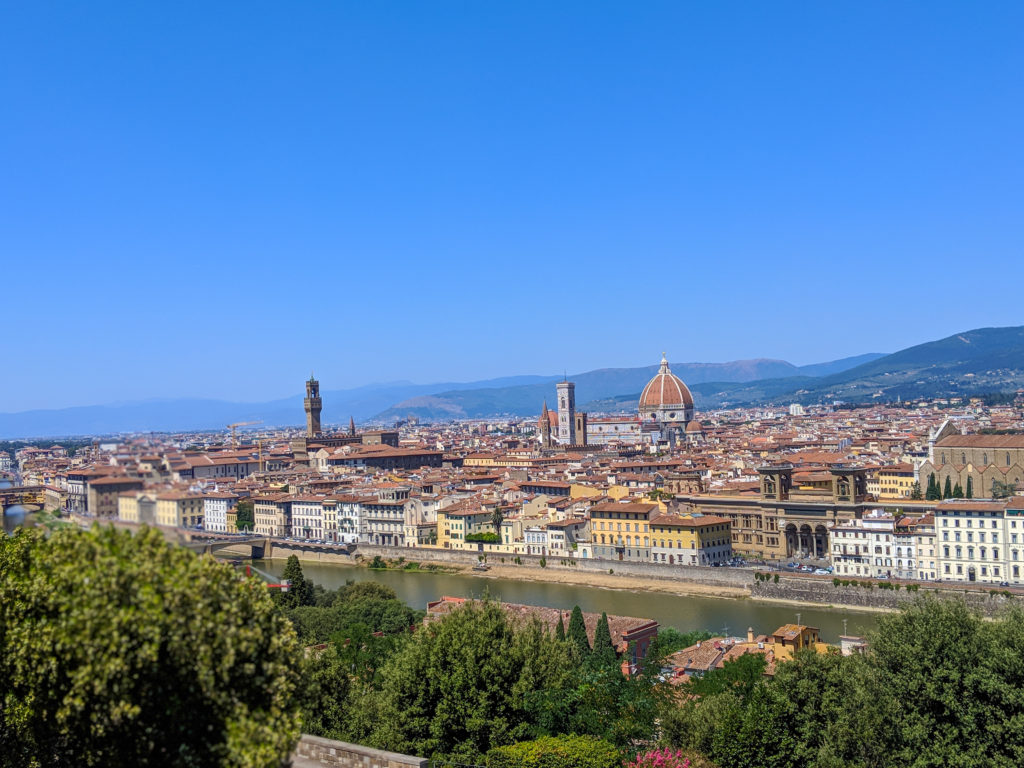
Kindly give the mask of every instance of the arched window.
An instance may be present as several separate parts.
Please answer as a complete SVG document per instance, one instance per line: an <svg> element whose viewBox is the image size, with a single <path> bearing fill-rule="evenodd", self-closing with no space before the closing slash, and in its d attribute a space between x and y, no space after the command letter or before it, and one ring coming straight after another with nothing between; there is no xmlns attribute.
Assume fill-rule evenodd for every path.
<svg viewBox="0 0 1024 768"><path fill-rule="evenodd" d="M982 465L984 466L988 466L988 459L987 452L983 454L983 460Z"/></svg>
<svg viewBox="0 0 1024 768"><path fill-rule="evenodd" d="M1005 464L1008 468L1009 467L1011 463L1010 453L1006 451L1005 458Z"/></svg>
<svg viewBox="0 0 1024 768"><path fill-rule="evenodd" d="M966 465L967 462L966 457L966 453L962 451L961 456L961 465Z"/></svg>

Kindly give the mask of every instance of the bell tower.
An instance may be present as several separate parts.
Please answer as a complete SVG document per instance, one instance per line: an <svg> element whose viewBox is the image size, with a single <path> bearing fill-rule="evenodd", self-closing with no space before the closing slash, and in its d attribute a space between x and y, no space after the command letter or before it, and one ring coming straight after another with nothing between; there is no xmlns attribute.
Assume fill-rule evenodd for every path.
<svg viewBox="0 0 1024 768"><path fill-rule="evenodd" d="M306 415L306 434L307 438L317 437L321 431L321 419L322 401L319 390L319 382L311 375L310 379L306 383L306 396L304 400L304 407Z"/></svg>
<svg viewBox="0 0 1024 768"><path fill-rule="evenodd" d="M558 403L558 442L564 445L576 445L575 386L574 382L564 381L556 384Z"/></svg>

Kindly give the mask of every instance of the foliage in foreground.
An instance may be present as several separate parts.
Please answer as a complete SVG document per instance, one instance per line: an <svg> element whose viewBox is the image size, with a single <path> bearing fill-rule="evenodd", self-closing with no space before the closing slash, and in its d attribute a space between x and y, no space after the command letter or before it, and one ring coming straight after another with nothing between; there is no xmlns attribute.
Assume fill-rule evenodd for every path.
<svg viewBox="0 0 1024 768"><path fill-rule="evenodd" d="M534 623L517 627L497 604L489 601L467 605L413 633L398 635L398 644L375 656L376 667L371 674L353 673L350 661L359 646L338 634L323 653L312 656L305 665L308 690L317 692L304 708L308 732L411 754L478 764L491 749L541 737L569 734L596 737L629 752L635 740L651 738L660 698L654 689L656 676L639 675L628 679L621 674L617 660L608 657L601 640L597 653L569 638L561 638Z"/></svg>
<svg viewBox="0 0 1024 768"><path fill-rule="evenodd" d="M900 613L880 619L868 656L799 652L792 662L780 664L773 679L752 682L748 676L734 676L743 684L717 685L725 671L711 673L700 681L702 696L666 710L662 722L664 739L670 746L692 748L714 760L722 768L919 768L954 765L965 768L1008 768L1024 764L1024 613L1015 608L993 622L984 621L959 602L921 599Z"/></svg>
<svg viewBox="0 0 1024 768"><path fill-rule="evenodd" d="M299 721L295 702L296 664L301 652L291 628L258 581L242 579L228 567L164 542L158 531L145 529L134 535L99 526L91 531L59 530L47 539L40 530L20 529L14 536L0 538L0 765L280 766L298 737Z"/></svg>
<svg viewBox="0 0 1024 768"><path fill-rule="evenodd" d="M495 748L488 752L485 763L487 768L621 768L622 760L617 747L603 740L588 736L546 736L538 739Z"/></svg>

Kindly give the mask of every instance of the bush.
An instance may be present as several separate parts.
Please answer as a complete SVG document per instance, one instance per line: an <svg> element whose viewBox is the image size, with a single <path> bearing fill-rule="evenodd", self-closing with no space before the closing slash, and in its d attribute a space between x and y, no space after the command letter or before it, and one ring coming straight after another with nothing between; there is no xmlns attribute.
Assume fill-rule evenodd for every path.
<svg viewBox="0 0 1024 768"><path fill-rule="evenodd" d="M774 576L774 583L779 583L780 577L778 576L780 575L776 573Z"/></svg>
<svg viewBox="0 0 1024 768"><path fill-rule="evenodd" d="M486 756L486 768L620 768L623 760L617 749L611 744L595 737L574 735L570 736L550 736L493 749Z"/></svg>
<svg viewBox="0 0 1024 768"><path fill-rule="evenodd" d="M545 568L547 564L546 557L542 556L539 561L539 563L540 567Z"/></svg>
<svg viewBox="0 0 1024 768"><path fill-rule="evenodd" d="M465 538L465 542L478 542L494 544L500 543L500 538L497 533L489 532L467 534Z"/></svg>
<svg viewBox="0 0 1024 768"><path fill-rule="evenodd" d="M382 559L380 555L376 555L371 562L368 567L372 569L387 569L387 563Z"/></svg>
<svg viewBox="0 0 1024 768"><path fill-rule="evenodd" d="M300 733L298 707L294 697L301 651L292 628L257 579L246 579L226 565L167 543L156 529L144 528L137 534L96 526L90 532L66 528L46 538L42 532L22 529L0 542L0 765L280 766Z"/></svg>
<svg viewBox="0 0 1024 768"><path fill-rule="evenodd" d="M833 585L837 587L841 585L841 581L838 577L834 577L832 580Z"/></svg>
<svg viewBox="0 0 1024 768"><path fill-rule="evenodd" d="M639 754L633 761L624 764L625 768L690 768L691 760L685 756L681 750L672 750L668 748L652 750Z"/></svg>

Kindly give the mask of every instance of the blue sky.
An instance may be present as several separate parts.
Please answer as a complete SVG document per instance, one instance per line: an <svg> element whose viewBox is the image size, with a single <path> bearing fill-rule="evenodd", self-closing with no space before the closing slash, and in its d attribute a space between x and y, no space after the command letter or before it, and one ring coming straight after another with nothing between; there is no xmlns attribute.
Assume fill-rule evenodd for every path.
<svg viewBox="0 0 1024 768"><path fill-rule="evenodd" d="M293 394L312 368L327 390L398 378L423 382L656 363L662 349L679 362L777 356L799 364L903 347L975 327L1019 324L1024 163L1024 4L1017 2L669 3L527 2L4 3L0 39L0 265L4 299L0 412L176 395L256 400Z"/></svg>

